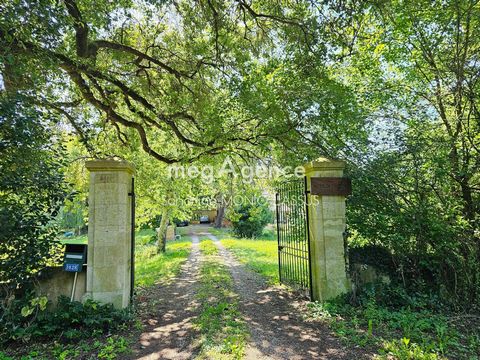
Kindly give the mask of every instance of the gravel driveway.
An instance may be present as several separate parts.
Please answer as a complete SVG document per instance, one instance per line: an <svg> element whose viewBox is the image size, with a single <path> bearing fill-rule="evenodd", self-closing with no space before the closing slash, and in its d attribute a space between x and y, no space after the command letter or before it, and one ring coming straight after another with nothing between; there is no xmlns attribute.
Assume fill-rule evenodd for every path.
<svg viewBox="0 0 480 360"><path fill-rule="evenodd" d="M248 326L251 336L245 352L245 359L286 359L290 360L303 359L366 359L371 357L361 349L345 348L326 326L316 322L308 322L302 319L302 310L306 301L278 286L269 286L262 277L239 263L214 235L210 234L207 226L192 226L192 251L180 274L170 285L154 287L148 297L152 308L142 319L145 327L133 349L128 359L194 359L198 353L199 335L192 324L198 313L198 304L195 299L199 273L199 266L202 256L198 246L199 236L207 236L212 239L219 249L220 253L234 280L236 292L239 296L239 308Z"/></svg>

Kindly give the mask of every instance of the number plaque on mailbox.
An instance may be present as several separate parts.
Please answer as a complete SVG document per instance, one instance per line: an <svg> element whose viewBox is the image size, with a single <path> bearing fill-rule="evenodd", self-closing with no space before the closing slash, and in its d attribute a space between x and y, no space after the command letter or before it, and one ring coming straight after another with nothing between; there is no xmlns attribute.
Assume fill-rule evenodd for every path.
<svg viewBox="0 0 480 360"><path fill-rule="evenodd" d="M71 272L81 272L84 264L86 263L87 249L87 245L77 244L67 244L65 250L64 263L63 267L64 271Z"/></svg>

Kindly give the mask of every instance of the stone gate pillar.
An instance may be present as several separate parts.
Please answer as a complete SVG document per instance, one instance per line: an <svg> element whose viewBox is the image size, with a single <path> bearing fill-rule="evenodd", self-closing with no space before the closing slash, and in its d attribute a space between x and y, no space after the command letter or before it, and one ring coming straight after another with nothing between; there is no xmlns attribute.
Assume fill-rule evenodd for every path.
<svg viewBox="0 0 480 360"><path fill-rule="evenodd" d="M86 167L90 172L88 246L86 296L100 302L111 303L118 308L123 308L129 305L130 299L131 259L131 198L129 194L132 190L132 179L134 175L134 166L126 161L116 160L95 160L86 162Z"/></svg>
<svg viewBox="0 0 480 360"><path fill-rule="evenodd" d="M343 179L344 162L325 158L321 158L305 165L305 174L307 178L307 190L310 195L306 198L309 200L308 213L311 259L312 283L312 294L314 300L322 301L330 299L348 291L350 287L350 282L347 276L343 234L346 226L345 215L345 196L350 188L349 183Z"/></svg>

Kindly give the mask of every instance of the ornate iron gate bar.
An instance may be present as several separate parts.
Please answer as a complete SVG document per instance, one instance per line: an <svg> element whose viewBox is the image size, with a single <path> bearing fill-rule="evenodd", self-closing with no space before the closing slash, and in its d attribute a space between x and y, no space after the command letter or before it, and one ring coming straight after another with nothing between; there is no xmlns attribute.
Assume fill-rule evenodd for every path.
<svg viewBox="0 0 480 360"><path fill-rule="evenodd" d="M296 179L281 183L277 188L276 197L276 209L277 229L279 272L280 282L300 289L307 290L311 299L312 286L310 252L310 244L309 239L306 179Z"/></svg>

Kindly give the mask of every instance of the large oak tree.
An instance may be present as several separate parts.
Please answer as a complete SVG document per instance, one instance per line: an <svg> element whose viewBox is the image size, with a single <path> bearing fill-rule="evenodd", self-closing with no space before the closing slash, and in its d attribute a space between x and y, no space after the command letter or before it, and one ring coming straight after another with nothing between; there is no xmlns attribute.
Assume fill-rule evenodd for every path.
<svg viewBox="0 0 480 360"><path fill-rule="evenodd" d="M195 160L204 155L213 155L225 151L252 152L252 146L259 147L290 132L298 124L273 116L258 116L240 103L237 98L246 72L254 69L251 65L287 54L280 46L294 39L312 49L313 38L307 29L308 14L306 4L286 5L279 2L259 2L254 4L242 0L228 1L171 1L153 2L67 0L61 1L8 1L0 5L0 54L4 90L12 92L22 92L35 106L52 109L62 114L88 146L89 139L106 126L115 129L119 141L126 144L135 138L140 140L142 148L153 157L165 163Z"/></svg>

